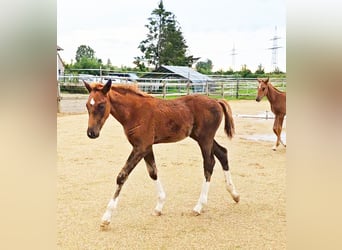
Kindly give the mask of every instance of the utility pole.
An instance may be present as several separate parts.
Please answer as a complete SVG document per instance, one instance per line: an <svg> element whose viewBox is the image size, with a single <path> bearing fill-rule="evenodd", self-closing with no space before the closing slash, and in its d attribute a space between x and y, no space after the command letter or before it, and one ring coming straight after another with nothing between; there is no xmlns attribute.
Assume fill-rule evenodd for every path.
<svg viewBox="0 0 342 250"><path fill-rule="evenodd" d="M235 43L233 43L233 49L232 49L230 54L232 57L232 68L234 72L235 70L235 56L237 55L235 47Z"/></svg>
<svg viewBox="0 0 342 250"><path fill-rule="evenodd" d="M277 26L275 26L275 35L269 40L273 41L272 43L272 47L267 49L273 50L272 51L272 58L271 63L274 71L277 70L278 66L278 55L277 51L279 48L283 48L280 46L278 46L278 40L282 38L278 36L277 35Z"/></svg>

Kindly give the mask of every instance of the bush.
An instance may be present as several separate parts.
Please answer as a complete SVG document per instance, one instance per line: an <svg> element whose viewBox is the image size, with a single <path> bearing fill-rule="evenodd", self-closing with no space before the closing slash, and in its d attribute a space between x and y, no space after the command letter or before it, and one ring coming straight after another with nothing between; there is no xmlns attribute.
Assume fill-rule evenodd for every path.
<svg viewBox="0 0 342 250"><path fill-rule="evenodd" d="M60 88L61 92L75 94L87 94L89 93L87 89L83 86L62 86L64 85L60 86Z"/></svg>

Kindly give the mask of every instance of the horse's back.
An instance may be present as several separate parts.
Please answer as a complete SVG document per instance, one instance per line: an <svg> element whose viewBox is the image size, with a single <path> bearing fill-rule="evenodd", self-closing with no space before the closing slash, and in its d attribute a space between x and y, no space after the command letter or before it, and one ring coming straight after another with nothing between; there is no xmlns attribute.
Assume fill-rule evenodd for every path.
<svg viewBox="0 0 342 250"><path fill-rule="evenodd" d="M203 95L190 95L182 97L184 101L189 108L192 114L194 122L194 128L193 133L196 137L204 135L214 136L222 120L223 115L223 111L221 106L217 100L208 97Z"/></svg>
<svg viewBox="0 0 342 250"><path fill-rule="evenodd" d="M223 112L219 103L214 99L201 95L190 95L171 100L160 100L155 103L154 119L155 133L155 143L178 141L188 136L196 137L205 136L214 136L222 120Z"/></svg>

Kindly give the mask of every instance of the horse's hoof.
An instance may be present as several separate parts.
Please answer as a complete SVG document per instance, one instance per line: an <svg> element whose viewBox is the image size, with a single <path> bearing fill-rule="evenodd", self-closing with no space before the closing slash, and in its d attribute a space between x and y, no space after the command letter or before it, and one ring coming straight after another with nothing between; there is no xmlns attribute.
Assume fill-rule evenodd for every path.
<svg viewBox="0 0 342 250"><path fill-rule="evenodd" d="M155 210L154 210L152 214L152 215L157 216L161 216L162 215L161 211Z"/></svg>
<svg viewBox="0 0 342 250"><path fill-rule="evenodd" d="M100 226L100 231L108 231L110 228L110 224L109 226L110 222L108 221L103 221Z"/></svg>
<svg viewBox="0 0 342 250"><path fill-rule="evenodd" d="M235 202L238 203L240 200L240 195L235 195L232 197Z"/></svg>
<svg viewBox="0 0 342 250"><path fill-rule="evenodd" d="M192 210L192 211L191 215L195 216L199 216L201 213L198 211Z"/></svg>

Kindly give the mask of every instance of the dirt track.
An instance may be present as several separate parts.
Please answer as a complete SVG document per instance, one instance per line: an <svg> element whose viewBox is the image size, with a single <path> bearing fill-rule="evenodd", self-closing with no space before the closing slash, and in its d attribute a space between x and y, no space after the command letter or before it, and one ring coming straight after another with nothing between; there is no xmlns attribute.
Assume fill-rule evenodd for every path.
<svg viewBox="0 0 342 250"><path fill-rule="evenodd" d="M106 232L99 231L100 219L114 191L116 176L125 162L131 149L121 126L114 118L110 117L104 126L98 139L92 140L86 136L88 114L57 115L57 147L58 165L57 196L58 200L57 215L57 249L286 249L286 202L285 198L286 150L282 145L275 153L271 149L275 141L263 141L247 140L247 136L272 134L273 119L256 119L235 117L236 136L230 141L224 133L222 122L215 139L229 150L229 160L233 180L241 197L240 202L236 205L226 190L221 166L216 162L209 192L208 203L201 216L192 216L191 211L198 199L203 179L202 160L197 143L190 139L186 139L178 143L155 145L154 149L157 166L167 197L162 216L156 217L151 215L156 203L156 193L154 185L148 175L144 162L140 162L129 177L122 190L117 211L113 216L110 230ZM252 100L247 101L229 101L234 114L257 114L270 110L268 101L257 103Z"/></svg>

